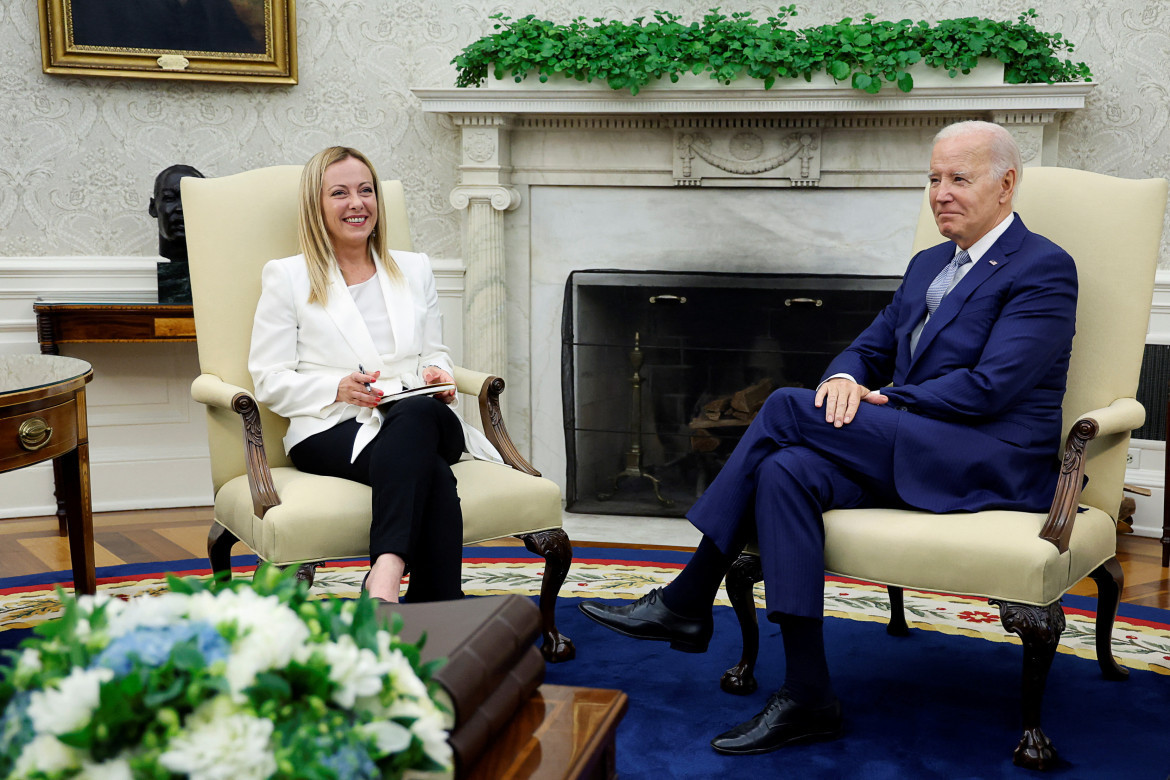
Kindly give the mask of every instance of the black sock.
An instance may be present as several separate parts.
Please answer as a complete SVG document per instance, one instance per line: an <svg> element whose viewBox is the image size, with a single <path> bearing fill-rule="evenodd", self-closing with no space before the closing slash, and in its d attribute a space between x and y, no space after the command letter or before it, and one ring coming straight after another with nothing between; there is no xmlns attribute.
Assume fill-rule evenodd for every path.
<svg viewBox="0 0 1170 780"><path fill-rule="evenodd" d="M832 700L833 694L824 646L823 619L772 613L768 619L780 625L786 660L786 670L784 686L796 701L815 706L826 704Z"/></svg>
<svg viewBox="0 0 1170 780"><path fill-rule="evenodd" d="M674 580L662 590L662 602L671 610L685 617L703 617L709 614L720 585L731 566L739 555L739 551L729 554L723 553L711 539L704 536L690 561Z"/></svg>

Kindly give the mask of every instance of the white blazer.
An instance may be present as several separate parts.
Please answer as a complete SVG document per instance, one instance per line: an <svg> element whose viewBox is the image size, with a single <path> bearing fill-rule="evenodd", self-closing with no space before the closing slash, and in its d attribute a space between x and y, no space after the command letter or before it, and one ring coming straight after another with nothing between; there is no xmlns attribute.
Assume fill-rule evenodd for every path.
<svg viewBox="0 0 1170 780"><path fill-rule="evenodd" d="M363 425L355 439L351 460L376 436L383 419L382 411L335 401L340 380L362 366L366 373L382 372L375 385L387 394L424 385L420 371L430 364L450 373L454 372L448 351L441 341L441 320L435 283L429 260L425 254L396 251L390 252L405 278L396 284L379 263L375 263L377 278L385 301L396 348L392 354L380 354L338 268L332 270L327 305L308 302L310 286L307 266L303 254L267 262L262 271L262 290L255 313L248 364L257 399L290 422L284 441L286 452L305 439L351 418ZM476 458L502 463L502 458L481 432L462 422L467 451Z"/></svg>

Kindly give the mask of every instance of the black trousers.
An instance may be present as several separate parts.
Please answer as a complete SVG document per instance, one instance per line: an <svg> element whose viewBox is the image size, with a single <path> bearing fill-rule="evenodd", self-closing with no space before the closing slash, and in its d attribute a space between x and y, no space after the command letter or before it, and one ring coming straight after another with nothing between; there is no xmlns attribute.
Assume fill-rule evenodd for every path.
<svg viewBox="0 0 1170 780"><path fill-rule="evenodd" d="M351 464L350 455L359 424L351 419L296 444L289 454L295 466L303 472L349 479L372 487L372 520L370 532L370 563L384 553L393 553L405 560L411 579L406 600L413 602L461 599L462 516L452 466L464 451L464 437L459 419L447 405L432 396L419 396L394 403L384 410L385 419L377 435Z"/></svg>

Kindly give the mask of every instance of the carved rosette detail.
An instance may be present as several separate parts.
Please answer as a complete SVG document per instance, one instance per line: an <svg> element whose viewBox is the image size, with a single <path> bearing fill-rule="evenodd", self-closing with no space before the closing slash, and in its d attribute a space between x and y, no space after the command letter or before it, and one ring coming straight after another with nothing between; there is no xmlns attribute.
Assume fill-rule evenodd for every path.
<svg viewBox="0 0 1170 780"><path fill-rule="evenodd" d="M1040 139L1034 134L1024 135L1020 134L1015 137L1021 153L1021 161L1026 164L1033 161L1039 161L1041 146Z"/></svg>
<svg viewBox="0 0 1170 780"><path fill-rule="evenodd" d="M496 154L496 142L491 132L481 130L477 131L464 131L464 148L466 157L476 162L483 163L491 159Z"/></svg>
<svg viewBox="0 0 1170 780"><path fill-rule="evenodd" d="M755 133L745 131L737 134L730 139L729 146L730 153L736 158L743 161L755 160L763 153L763 140Z"/></svg>

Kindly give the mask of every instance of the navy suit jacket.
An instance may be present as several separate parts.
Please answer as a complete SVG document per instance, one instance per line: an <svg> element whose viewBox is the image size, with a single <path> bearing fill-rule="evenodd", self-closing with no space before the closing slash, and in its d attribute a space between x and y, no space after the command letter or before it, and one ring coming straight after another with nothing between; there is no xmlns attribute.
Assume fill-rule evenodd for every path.
<svg viewBox="0 0 1170 780"><path fill-rule="evenodd" d="M825 376L843 372L891 399L885 407L870 407L900 414L893 453L896 488L900 497L913 506L937 512L1002 508L1044 512L1051 502L1058 469L1062 422L1061 409L1075 324L1078 279L1073 259L1056 244L1028 230L1017 214L1011 226L946 296L923 329L915 353L910 352L910 335L926 314L925 298L928 285L952 258L956 247L950 241L915 254L893 299L864 332L832 362ZM864 423L865 414L860 413L852 424Z"/></svg>

